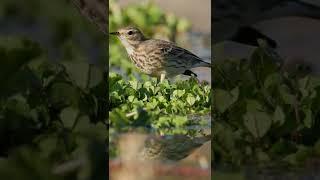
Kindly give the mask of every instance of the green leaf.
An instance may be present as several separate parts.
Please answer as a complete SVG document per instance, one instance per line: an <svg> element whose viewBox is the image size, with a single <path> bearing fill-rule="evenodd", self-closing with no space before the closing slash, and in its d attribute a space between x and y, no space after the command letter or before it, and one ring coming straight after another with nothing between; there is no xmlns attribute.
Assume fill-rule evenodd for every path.
<svg viewBox="0 0 320 180"><path fill-rule="evenodd" d="M223 124L219 122L217 122L216 124L215 122L213 136L217 142L221 143L228 151L230 151L235 148L235 138L234 133L230 127L229 125Z"/></svg>
<svg viewBox="0 0 320 180"><path fill-rule="evenodd" d="M293 143L289 142L288 141L283 139L279 139L276 143L273 143L270 149L270 153L274 154L275 155L280 155L282 156L287 154L290 153L296 152L297 149Z"/></svg>
<svg viewBox="0 0 320 180"><path fill-rule="evenodd" d="M246 107L247 111L263 111L264 109L263 105L258 101L253 99L249 99L247 100L246 101Z"/></svg>
<svg viewBox="0 0 320 180"><path fill-rule="evenodd" d="M49 97L53 105L57 106L57 108L60 107L68 106L73 105L75 106L78 105L79 101L80 94L76 87L73 86L67 83L62 83L58 82L60 83L55 83L50 87L49 92L50 96Z"/></svg>
<svg viewBox="0 0 320 180"><path fill-rule="evenodd" d="M91 88L96 86L104 80L104 74L103 74L104 72L102 68L99 68L93 65L89 65L90 70L89 75L89 82L88 87Z"/></svg>
<svg viewBox="0 0 320 180"><path fill-rule="evenodd" d="M279 73L273 73L267 76L265 81L264 82L264 87L267 88L268 88L275 85L279 85L279 84L281 81L281 77Z"/></svg>
<svg viewBox="0 0 320 180"><path fill-rule="evenodd" d="M285 104L292 105L296 104L295 103L295 96L289 92L289 88L287 86L283 85L279 88L279 90L281 97Z"/></svg>
<svg viewBox="0 0 320 180"><path fill-rule="evenodd" d="M19 95L14 96L9 98L6 105L6 109L17 114L18 115L25 116L23 117L28 117L30 112L30 108L28 103L27 102L26 98L19 94Z"/></svg>
<svg viewBox="0 0 320 180"><path fill-rule="evenodd" d="M72 128L79 113L79 110L73 107L66 107L68 108L64 108L61 112L60 115L60 119L61 119L64 125L64 127L68 128Z"/></svg>
<svg viewBox="0 0 320 180"><path fill-rule="evenodd" d="M133 89L136 90L138 89L138 81L137 80L136 80L129 81L130 84Z"/></svg>
<svg viewBox="0 0 320 180"><path fill-rule="evenodd" d="M239 88L237 87L235 88L229 92L221 89L217 89L213 92L214 94L214 107L215 107L222 113L226 111L231 105L237 101L239 94Z"/></svg>
<svg viewBox="0 0 320 180"><path fill-rule="evenodd" d="M298 164L296 156L296 153L291 153L293 154L290 154L284 157L283 160L284 161L290 164L291 165L297 165Z"/></svg>
<svg viewBox="0 0 320 180"><path fill-rule="evenodd" d="M312 149L308 147L301 145L298 146L298 151L295 153L290 154L284 158L284 162L285 161L291 164L292 165L302 164L307 158L312 156Z"/></svg>
<svg viewBox="0 0 320 180"><path fill-rule="evenodd" d="M174 123L175 123L177 127L181 127L187 123L188 121L187 117L185 116L175 116L174 119Z"/></svg>
<svg viewBox="0 0 320 180"><path fill-rule="evenodd" d="M128 101L131 102L133 102L135 98L135 96L132 96L132 95L128 97Z"/></svg>
<svg viewBox="0 0 320 180"><path fill-rule="evenodd" d="M307 128L311 128L312 126L312 111L310 109L306 109L305 111L304 109L305 116L304 121L303 119L304 124Z"/></svg>
<svg viewBox="0 0 320 180"><path fill-rule="evenodd" d="M262 151L263 150L259 148L257 151L257 155L256 153L257 159L260 161L258 162L263 162L270 161L270 157L269 156L266 152Z"/></svg>
<svg viewBox="0 0 320 180"><path fill-rule="evenodd" d="M62 63L65 67L68 74L73 81L77 83L76 84L82 88L86 88L88 80L89 65L88 63L80 62L62 62Z"/></svg>
<svg viewBox="0 0 320 180"><path fill-rule="evenodd" d="M257 138L261 138L267 133L271 126L272 122L272 118L266 113L264 112L252 111L246 113L243 118L244 120L244 124L245 126L253 136L253 137Z"/></svg>
<svg viewBox="0 0 320 180"><path fill-rule="evenodd" d="M307 88L308 83L309 79L309 76L307 76L303 78L298 80L298 84L300 89L304 89Z"/></svg>
<svg viewBox="0 0 320 180"><path fill-rule="evenodd" d="M185 93L185 90L174 90L173 93L173 97L177 97L178 98L182 97Z"/></svg>
<svg viewBox="0 0 320 180"><path fill-rule="evenodd" d="M189 105L192 106L195 102L196 101L195 97L191 94L189 92L186 99Z"/></svg>
<svg viewBox="0 0 320 180"><path fill-rule="evenodd" d="M301 146L298 146L298 150L296 154L296 158L298 162L303 163L306 159L312 155L312 149L309 147L303 145L299 145Z"/></svg>
<svg viewBox="0 0 320 180"><path fill-rule="evenodd" d="M275 111L273 115L273 122L278 125L280 126L284 124L283 123L285 122L285 115L282 108L279 106L277 106Z"/></svg>

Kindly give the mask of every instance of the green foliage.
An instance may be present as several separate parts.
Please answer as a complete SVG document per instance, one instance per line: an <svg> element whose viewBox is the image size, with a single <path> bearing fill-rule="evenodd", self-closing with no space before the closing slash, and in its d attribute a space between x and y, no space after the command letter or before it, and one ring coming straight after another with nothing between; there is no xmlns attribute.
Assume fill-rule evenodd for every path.
<svg viewBox="0 0 320 180"><path fill-rule="evenodd" d="M38 44L27 39L11 37L1 37L0 42L1 69L0 80L1 85L0 92L0 127L1 147L0 156L9 156L9 159L3 159L0 164L1 168L0 173L2 177L9 177L10 174L16 174L16 179L37 179L43 177L55 179L56 175L52 172L55 166L64 161L81 158L91 154L86 149L89 143L95 140L102 143L107 137L107 127L105 126L107 114L107 91L106 76L103 69L83 62L65 62L57 63L48 61L43 50ZM27 171L31 166L34 172ZM77 176L76 170L73 176ZM22 164L18 163L26 162Z"/></svg>
<svg viewBox="0 0 320 180"><path fill-rule="evenodd" d="M297 166L305 162L305 160L317 154L318 150L320 126L319 119L320 108L319 104L320 82L320 78L312 75L303 75L298 71L284 72L279 64L280 60L264 47L260 47L255 50L250 59L234 60L226 60L214 63L213 75L215 83L213 90L214 125L213 128L214 139L213 151L216 163L223 162L228 162L235 165L240 165L253 163L263 165L273 162L277 162Z"/></svg>
<svg viewBox="0 0 320 180"><path fill-rule="evenodd" d="M116 0L109 0L109 32L115 32L118 28L130 25L135 26L142 30L147 37L152 37L161 36L170 39L171 41L175 41L176 37L179 33L183 33L187 31L190 27L190 23L185 19L176 17L172 14L166 13L164 12L157 6L152 1L142 4L131 4L123 8L119 6ZM124 48L120 44L120 42L113 37L110 37L109 42L109 67L116 69L121 69L124 74L129 75L136 70L134 66L128 59Z"/></svg>
<svg viewBox="0 0 320 180"><path fill-rule="evenodd" d="M185 81L179 81L173 84L170 83L166 80L158 84L156 79L152 79L151 81L141 82L134 80L129 81L125 80L119 75L111 72L109 75L109 114L110 132L123 132L142 127L149 127L148 131L152 130L162 134L187 134L191 132L187 128L189 125L200 125L203 121L191 121L188 117L191 115L197 115L199 116L208 114L210 111L210 100L211 89L209 85L198 84L196 80L192 79Z"/></svg>
<svg viewBox="0 0 320 180"><path fill-rule="evenodd" d="M26 1L14 0L2 0L0 4L0 20L3 25L24 27L17 32L32 29L32 33L22 32L25 36L29 35L36 38L32 40L13 35L6 37L0 37L0 84L0 175L2 179L107 179L107 172L106 168L107 158L106 140L108 136L107 121L107 76L103 66L100 67L87 62L89 58L87 49L93 41L96 47L104 45L105 41L94 25L81 16L69 1L31 0ZM94 61L100 65L105 64L107 54L105 52L104 57L100 57ZM40 37L35 37L38 29L42 30ZM45 47L35 41L43 42L45 37ZM54 62L49 55L53 55L57 57ZM80 37L85 32L85 38ZM4 31L10 30L17 31L9 28Z"/></svg>

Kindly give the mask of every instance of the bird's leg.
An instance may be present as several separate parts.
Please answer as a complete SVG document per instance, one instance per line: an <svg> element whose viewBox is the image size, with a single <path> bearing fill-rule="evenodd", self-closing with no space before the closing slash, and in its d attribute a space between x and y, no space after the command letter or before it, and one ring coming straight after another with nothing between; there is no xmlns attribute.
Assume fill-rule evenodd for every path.
<svg viewBox="0 0 320 180"><path fill-rule="evenodd" d="M160 77L160 83L164 81L163 80L165 79L165 74L161 74Z"/></svg>

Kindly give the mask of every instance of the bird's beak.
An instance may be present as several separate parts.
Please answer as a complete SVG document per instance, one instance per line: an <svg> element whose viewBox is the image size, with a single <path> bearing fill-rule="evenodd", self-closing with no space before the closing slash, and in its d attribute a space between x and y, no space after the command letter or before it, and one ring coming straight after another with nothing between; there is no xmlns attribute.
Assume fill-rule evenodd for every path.
<svg viewBox="0 0 320 180"><path fill-rule="evenodd" d="M112 32L109 34L114 35L116 35L117 36L121 34L118 32Z"/></svg>

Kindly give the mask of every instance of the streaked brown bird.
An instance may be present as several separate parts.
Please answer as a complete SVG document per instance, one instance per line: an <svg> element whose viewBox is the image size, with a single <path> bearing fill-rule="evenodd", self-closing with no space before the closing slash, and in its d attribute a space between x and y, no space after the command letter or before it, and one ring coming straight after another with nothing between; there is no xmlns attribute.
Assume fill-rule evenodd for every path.
<svg viewBox="0 0 320 180"><path fill-rule="evenodd" d="M156 39L152 39L146 38L143 34L138 28L130 26L130 27L121 28L116 32L112 32L109 34L115 35L119 38L122 44L125 48L130 58L136 66L140 70L148 75L160 78L160 82L164 80L165 77L173 77L177 75L182 74L190 76L196 75L189 69L199 67L211 67L210 63L204 61L200 58L189 51L183 48L177 46L172 42Z"/></svg>

